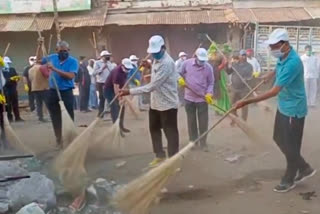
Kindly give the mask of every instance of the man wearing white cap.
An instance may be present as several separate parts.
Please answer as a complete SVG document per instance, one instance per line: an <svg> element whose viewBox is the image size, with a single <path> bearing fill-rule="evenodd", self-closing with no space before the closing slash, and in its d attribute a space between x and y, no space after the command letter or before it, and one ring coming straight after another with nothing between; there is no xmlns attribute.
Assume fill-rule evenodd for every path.
<svg viewBox="0 0 320 214"><path fill-rule="evenodd" d="M121 65L118 66L112 70L106 81L104 85L104 95L108 102L109 103L113 100L115 96L119 94L119 90L124 86L127 80L127 76L130 70L134 68L129 58L124 58L122 61ZM119 112L120 112L120 126L121 134L130 132L130 130L126 129L123 124L124 118L125 109L123 105L121 112L120 111L120 102L119 102L121 98L118 98L115 102L111 104L110 108L111 116L113 123L115 123L119 116Z"/></svg>
<svg viewBox="0 0 320 214"><path fill-rule="evenodd" d="M94 67L94 71L93 75L97 77L96 82L97 89L99 93L99 108L98 115L99 115L104 111L105 105L105 99L103 93L103 86L110 73L115 67L110 61L111 55L107 50L105 50L100 53L101 59L96 61Z"/></svg>
<svg viewBox="0 0 320 214"><path fill-rule="evenodd" d="M36 56L30 56L29 59L29 65L25 67L22 76L23 76L24 88L25 92L29 93L28 94L29 106L31 112L33 112L35 109L35 98L34 94L31 90L31 82L29 78L29 71L33 66L36 62Z"/></svg>
<svg viewBox="0 0 320 214"><path fill-rule="evenodd" d="M237 108L241 108L246 105L264 100L276 96L278 97L278 109L275 120L274 131L273 138L286 158L287 164L287 169L279 185L274 188L274 191L279 192L287 192L294 188L299 183L316 174L316 170L312 169L308 163L304 159L301 155L301 149L304 125L305 117L307 114L307 104L304 83L304 75L303 64L299 56L289 43L289 37L288 32L284 29L277 29L270 34L269 38L266 42L269 46L271 55L278 59L275 71L271 72L265 76L265 80L268 80L275 76L275 82L273 88L264 93L253 98L238 102L235 106Z"/></svg>
<svg viewBox="0 0 320 214"><path fill-rule="evenodd" d="M161 36L157 35L150 38L149 43L149 47L147 52L153 55L154 61L152 67L151 78L151 82L146 85L128 90L121 90L121 95L125 96L130 94L135 95L146 93L151 93L151 107L149 111L149 127L154 151L156 158L148 165L151 167L156 167L167 157L162 144L162 135L161 128L164 132L168 143L168 156L171 157L179 151L179 135L177 123L178 96L177 85L178 73L176 72L175 65L173 60L166 51L164 39Z"/></svg>
<svg viewBox="0 0 320 214"><path fill-rule="evenodd" d="M141 81L141 73L139 71L137 72L139 59L136 55L131 55L130 58L129 58L133 66L133 69L131 69L128 75L128 79L129 78L134 74L135 75L131 82L129 83L129 87L132 88L138 86L142 85L141 84L140 79Z"/></svg>
<svg viewBox="0 0 320 214"><path fill-rule="evenodd" d="M214 84L213 67L208 63L208 56L207 51L203 48L199 48L196 52L196 57L191 59L186 60L183 64L180 73L181 77L179 80L179 85L183 87L186 86L185 91L184 97L185 101L185 108L187 115L189 138L190 141L194 141L201 135L208 130L208 116L209 118L208 109L208 104L213 104L213 90ZM200 142L200 146L203 151L208 151L207 140L205 136Z"/></svg>

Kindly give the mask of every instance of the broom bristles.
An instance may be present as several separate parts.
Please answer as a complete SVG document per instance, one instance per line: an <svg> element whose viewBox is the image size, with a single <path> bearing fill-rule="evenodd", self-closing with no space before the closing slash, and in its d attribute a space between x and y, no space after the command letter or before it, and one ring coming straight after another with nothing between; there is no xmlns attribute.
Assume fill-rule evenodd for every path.
<svg viewBox="0 0 320 214"><path fill-rule="evenodd" d="M139 114L140 112L138 104L138 96L134 96L131 100L129 98L125 98L126 103L129 108L130 112L132 113L135 118L135 119L139 119Z"/></svg>
<svg viewBox="0 0 320 214"><path fill-rule="evenodd" d="M63 142L65 145L69 145L78 135L77 129L74 123L66 109L65 105L64 105L63 101L59 101L60 109L61 109L62 127L62 136Z"/></svg>
<svg viewBox="0 0 320 214"><path fill-rule="evenodd" d="M145 174L131 182L116 193L112 201L113 205L121 211L130 214L147 214L151 207L152 203L154 203L159 193L164 186L168 183L170 178L175 174L177 170L181 165L182 161L187 153L188 153L195 144L191 142L179 152L175 155L167 160L159 166L151 170Z"/></svg>
<svg viewBox="0 0 320 214"><path fill-rule="evenodd" d="M7 116L7 112L3 112L4 128L5 135L7 140L8 140L9 144L19 151L25 153L34 155L34 152L30 149L23 143L22 142L16 133L13 129L10 124Z"/></svg>

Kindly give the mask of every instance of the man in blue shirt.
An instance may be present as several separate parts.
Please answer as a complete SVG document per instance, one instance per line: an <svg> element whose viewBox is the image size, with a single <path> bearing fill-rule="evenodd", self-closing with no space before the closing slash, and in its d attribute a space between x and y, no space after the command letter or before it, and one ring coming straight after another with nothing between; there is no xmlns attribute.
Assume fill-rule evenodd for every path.
<svg viewBox="0 0 320 214"><path fill-rule="evenodd" d="M74 120L74 111L73 107L74 101L73 91L74 85L74 79L77 73L79 68L79 64L77 60L73 57L69 55L69 44L64 41L58 41L56 49L57 53L50 55L44 59L43 63L47 63L48 67L51 72L49 78L49 87L50 89L48 95L48 108L52 122L58 146L62 146L62 130L61 111L59 103L59 98L56 90L56 86L54 80L55 78L57 85L59 92L60 90L62 100L71 118Z"/></svg>
<svg viewBox="0 0 320 214"><path fill-rule="evenodd" d="M278 95L278 109L275 120L274 131L273 138L286 158L287 164L287 169L279 185L274 188L274 192L287 192L294 188L299 183L316 174L316 170L312 169L308 163L304 159L301 155L301 149L304 125L305 117L307 114L307 104L304 83L304 70L302 62L295 50L290 46L288 32L283 29L277 29L270 34L269 38L266 42L269 46L271 54L278 59L275 71L264 76L265 81L270 79L275 76L275 83L272 89L271 89L265 93L253 98L238 102L235 106L238 109L250 104L255 103Z"/></svg>

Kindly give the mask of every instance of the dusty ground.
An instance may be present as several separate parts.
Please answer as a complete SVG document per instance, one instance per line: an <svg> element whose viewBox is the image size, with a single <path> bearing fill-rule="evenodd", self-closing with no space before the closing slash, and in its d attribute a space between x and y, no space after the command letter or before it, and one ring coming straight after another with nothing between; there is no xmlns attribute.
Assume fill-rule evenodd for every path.
<svg viewBox="0 0 320 214"><path fill-rule="evenodd" d="M157 214L169 213L176 214L210 214L214 213L221 214L268 214L272 213L277 214L320 213L320 196L309 201L303 200L299 193L313 191L320 193L320 173L303 184L299 185L296 189L286 194L279 194L272 191L273 187L278 183L283 171L285 164L283 156L271 140L274 114L261 111L257 106L251 106L249 113L249 124L264 138L263 142L251 142L245 134L237 128L231 128L228 121L223 123L209 135L210 153L198 151L191 152L184 162L181 173L174 177L167 188L168 192L159 205L155 206L152 213ZM113 154L117 157L102 161L91 161L87 164L91 178L104 176L121 183L125 183L142 174L142 169L146 167L149 161L153 158L148 130L147 113L141 113L138 121L128 114L126 120L126 126L133 131L125 140L126 150L125 154ZM37 122L34 115L25 112L24 117L27 121L22 124L13 124L13 127L26 144L33 148L43 157L53 154L54 138L50 123L42 124ZM320 109L311 109L306 122L303 150L303 154L314 168L320 169L319 155L320 151L318 119L320 115ZM182 108L179 113L179 122L181 141L182 146L187 143L187 137L185 113ZM85 114L77 112L76 117L77 125L89 124L94 118L96 112ZM241 158L234 163L230 163L224 159L237 155ZM115 165L124 160L128 163L124 166L117 169ZM211 111L211 125L218 117ZM106 121L104 125L106 130L112 125ZM123 155L127 157L118 157Z"/></svg>

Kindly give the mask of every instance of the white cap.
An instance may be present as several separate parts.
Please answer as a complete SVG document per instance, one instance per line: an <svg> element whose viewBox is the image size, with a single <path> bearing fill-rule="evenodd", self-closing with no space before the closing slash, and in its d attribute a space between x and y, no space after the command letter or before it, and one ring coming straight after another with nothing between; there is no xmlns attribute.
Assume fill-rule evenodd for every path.
<svg viewBox="0 0 320 214"><path fill-rule="evenodd" d="M153 53L159 53L161 49L162 46L165 45L164 39L160 36L158 35L154 35L156 36L152 36L149 41L149 46L147 50L147 52L152 54Z"/></svg>
<svg viewBox="0 0 320 214"><path fill-rule="evenodd" d="M9 57L5 56L3 59L5 63L12 63L11 59Z"/></svg>
<svg viewBox="0 0 320 214"><path fill-rule="evenodd" d="M132 61L138 61L139 59L139 57L138 59L136 55L132 55L128 58Z"/></svg>
<svg viewBox="0 0 320 214"><path fill-rule="evenodd" d="M125 68L129 69L133 69L133 66L131 60L127 58L125 58L122 60L122 64Z"/></svg>
<svg viewBox="0 0 320 214"><path fill-rule="evenodd" d="M196 54L195 55L197 56L198 60L203 61L208 61L208 55L206 49L202 48L198 48L196 51Z"/></svg>
<svg viewBox="0 0 320 214"><path fill-rule="evenodd" d="M31 56L30 55L29 60L35 60L36 58L36 56Z"/></svg>
<svg viewBox="0 0 320 214"><path fill-rule="evenodd" d="M275 30L269 35L269 39L264 42L269 45L273 45L276 44L281 41L289 41L289 36L287 30L280 28L279 28Z"/></svg>
<svg viewBox="0 0 320 214"><path fill-rule="evenodd" d="M187 56L188 55L184 52L180 52L179 55L179 57Z"/></svg>
<svg viewBox="0 0 320 214"><path fill-rule="evenodd" d="M101 58L103 56L109 56L113 55L106 50L105 50L101 52L100 54Z"/></svg>

